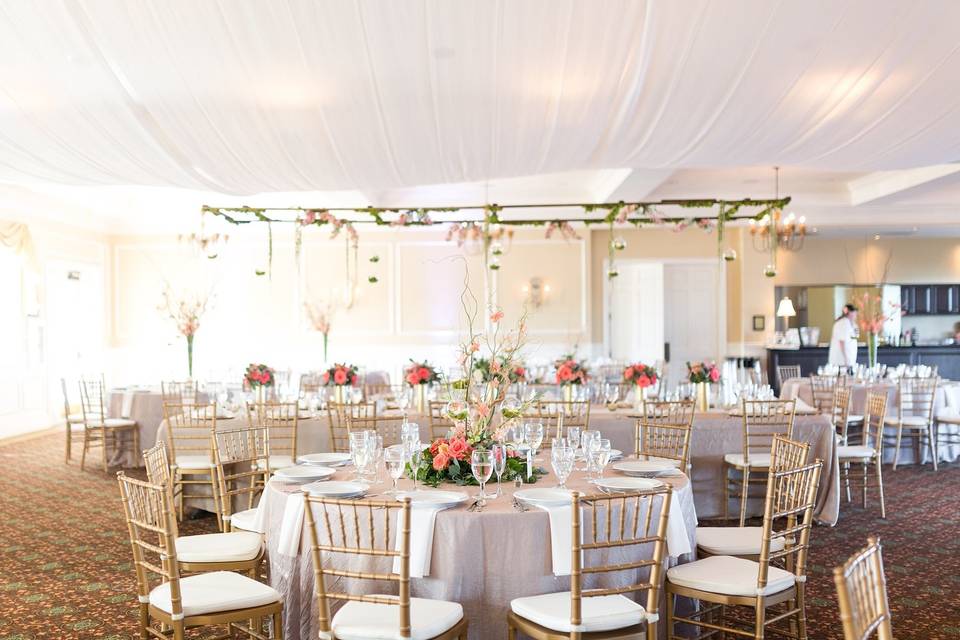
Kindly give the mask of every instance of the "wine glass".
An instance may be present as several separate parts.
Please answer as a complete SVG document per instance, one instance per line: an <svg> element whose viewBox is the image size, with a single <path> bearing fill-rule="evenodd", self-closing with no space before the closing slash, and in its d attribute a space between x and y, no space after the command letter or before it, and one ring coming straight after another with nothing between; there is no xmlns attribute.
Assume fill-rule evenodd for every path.
<svg viewBox="0 0 960 640"><path fill-rule="evenodd" d="M493 471L494 464L492 451L480 449L475 449L471 455L471 469L473 476L480 485L480 492L477 499L478 508L482 508L486 505L485 485L491 476Z"/></svg>
<svg viewBox="0 0 960 640"><path fill-rule="evenodd" d="M600 439L595 441L591 450L592 466L597 471L597 479L602 480L604 469L610 460L611 454L611 443L609 439Z"/></svg>
<svg viewBox="0 0 960 640"><path fill-rule="evenodd" d="M415 441L411 439L406 441L402 445L406 452L406 456L409 461L411 469L413 473L414 486L413 491L417 491L417 481L422 455L422 446L418 437Z"/></svg>
<svg viewBox="0 0 960 640"><path fill-rule="evenodd" d="M411 398L406 387L404 387L402 391L396 396L396 403L404 419L404 423L406 421L407 411L411 403Z"/></svg>
<svg viewBox="0 0 960 640"><path fill-rule="evenodd" d="M411 441L420 442L420 428L418 423L408 422L404 422L401 426L401 442L406 442Z"/></svg>
<svg viewBox="0 0 960 640"><path fill-rule="evenodd" d="M350 451L358 481L360 478L361 472L367 463L367 457L369 453L369 449L367 440L369 436L367 431L354 431L349 433L349 441Z"/></svg>
<svg viewBox="0 0 960 640"><path fill-rule="evenodd" d="M575 450L578 449L581 441L581 427L567 427L565 431L565 436L569 441L570 446L572 446Z"/></svg>
<svg viewBox="0 0 960 640"><path fill-rule="evenodd" d="M551 463L558 480L558 488L566 490L565 483L570 474L573 469L575 457L575 450L569 446L556 446L551 451Z"/></svg>
<svg viewBox="0 0 960 640"><path fill-rule="evenodd" d="M590 454L592 449L601 437L601 433L597 430L592 430L584 429L581 433L581 445L583 450L584 466L582 470L591 471L592 467L591 457Z"/></svg>
<svg viewBox="0 0 960 640"><path fill-rule="evenodd" d="M502 476L506 468L508 454L507 445L498 443L491 446L491 451L493 455L494 468L497 478L497 490L496 497L502 496L502 485L501 487Z"/></svg>
<svg viewBox="0 0 960 640"><path fill-rule="evenodd" d="M526 423L524 426L524 440L532 450L535 457L543 441L544 435L544 427L542 423Z"/></svg>
<svg viewBox="0 0 960 640"><path fill-rule="evenodd" d="M403 476L405 470L407 459L406 451L402 445L393 445L385 449L383 454L386 467L389 475L393 481L393 487L385 494L396 494L399 492L398 485L399 478Z"/></svg>

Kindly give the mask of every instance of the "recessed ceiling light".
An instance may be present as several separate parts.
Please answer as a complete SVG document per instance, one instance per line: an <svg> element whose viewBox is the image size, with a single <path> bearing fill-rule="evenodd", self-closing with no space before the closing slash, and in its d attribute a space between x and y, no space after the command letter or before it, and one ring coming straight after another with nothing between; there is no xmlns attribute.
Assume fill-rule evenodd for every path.
<svg viewBox="0 0 960 640"><path fill-rule="evenodd" d="M879 234L875 234L874 236L874 240L878 240L880 239L880 235Z"/></svg>

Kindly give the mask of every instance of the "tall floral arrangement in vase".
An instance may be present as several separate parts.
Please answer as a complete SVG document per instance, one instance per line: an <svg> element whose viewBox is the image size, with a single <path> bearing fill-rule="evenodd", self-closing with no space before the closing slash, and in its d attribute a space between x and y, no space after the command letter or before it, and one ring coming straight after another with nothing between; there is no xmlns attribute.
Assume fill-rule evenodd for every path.
<svg viewBox="0 0 960 640"><path fill-rule="evenodd" d="M210 301L210 295L180 296L173 294L168 284L164 289L162 296L162 302L159 309L166 314L168 318L174 321L179 334L185 338L187 347L188 377L193 379L193 351L195 334L199 328L201 319L208 309Z"/></svg>
<svg viewBox="0 0 960 640"><path fill-rule="evenodd" d="M859 298L860 305L857 322L861 335L865 336L868 349L868 366L872 367L876 366L878 359L877 354L879 341L879 337L883 332L885 323L893 317L904 315L904 311L900 304L888 300L889 313L884 312L883 298L866 292Z"/></svg>
<svg viewBox="0 0 960 640"><path fill-rule="evenodd" d="M333 305L329 303L314 304L307 301L304 305L306 313L312 329L321 333L323 338L323 354L324 362L327 362L328 352L328 339L331 328L331 322L334 311Z"/></svg>

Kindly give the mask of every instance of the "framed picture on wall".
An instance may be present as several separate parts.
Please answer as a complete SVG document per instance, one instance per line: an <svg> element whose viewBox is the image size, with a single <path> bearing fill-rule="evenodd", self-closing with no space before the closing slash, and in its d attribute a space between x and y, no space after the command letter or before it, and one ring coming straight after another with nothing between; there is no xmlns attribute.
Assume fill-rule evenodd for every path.
<svg viewBox="0 0 960 640"><path fill-rule="evenodd" d="M753 331L757 332L765 330L765 316L761 315L752 316L753 327Z"/></svg>

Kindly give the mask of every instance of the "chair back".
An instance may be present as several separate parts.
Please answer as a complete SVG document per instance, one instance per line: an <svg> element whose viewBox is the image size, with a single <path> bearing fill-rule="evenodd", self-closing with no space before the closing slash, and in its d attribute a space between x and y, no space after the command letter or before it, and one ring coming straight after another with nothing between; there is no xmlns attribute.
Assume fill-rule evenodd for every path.
<svg viewBox="0 0 960 640"><path fill-rule="evenodd" d="M646 594L646 611L649 616L658 614L660 588L662 588L667 528L673 489L668 485L653 490L622 494L581 496L579 492L573 492L572 522L571 625L575 628L582 623L582 600L585 598L628 593ZM626 582L626 586L584 588L583 579L584 574L599 576L597 582L605 582L604 577L608 576L619 583ZM640 551L646 544L651 553Z"/></svg>
<svg viewBox="0 0 960 640"><path fill-rule="evenodd" d="M256 496L269 479L271 472L269 462L271 439L271 433L268 427L254 426L245 428L214 431L212 447L213 448L222 520L226 523L230 520L236 500L241 501L245 498L247 503L245 509L254 508Z"/></svg>
<svg viewBox="0 0 960 640"><path fill-rule="evenodd" d="M327 407L328 424L330 431L330 442L334 452L350 452L349 442L350 420L354 419L371 417L375 418L377 414L376 403L370 402L354 404L348 403L341 404L328 402Z"/></svg>
<svg viewBox="0 0 960 640"><path fill-rule="evenodd" d="M70 414L72 413L67 388L67 383L65 378L60 378L62 395L64 404L64 419L69 419Z"/></svg>
<svg viewBox="0 0 960 640"><path fill-rule="evenodd" d="M892 624L883 565L881 545L876 537L869 537L867 546L856 553L842 566L834 568L834 576L837 592L840 614L845 640L866 640L871 637L875 637L879 640L893 640Z"/></svg>
<svg viewBox="0 0 960 640"><path fill-rule="evenodd" d="M742 400L743 424L743 447L744 463L749 464L750 456L760 454L766 455L771 453L774 438L779 435L791 438L794 424L795 402L791 400Z"/></svg>
<svg viewBox="0 0 960 640"><path fill-rule="evenodd" d="M564 437L565 427L579 427L584 430L589 429L590 401L537 400L536 405L537 419L545 425L544 441L549 443L552 438Z"/></svg>
<svg viewBox="0 0 960 640"><path fill-rule="evenodd" d="M364 399L368 401L378 397L386 397L393 396L395 387L394 387L387 382L385 383L366 383L363 385Z"/></svg>
<svg viewBox="0 0 960 640"><path fill-rule="evenodd" d="M353 601L398 606L398 638L409 638L411 634L410 611L410 505L409 497L400 502L393 500L375 501L336 500L304 494L304 507L315 579L315 587L319 610L318 621L319 630L325 638L331 635L330 601ZM360 595L371 590L363 586L371 582L398 583L398 596ZM363 572L342 567L353 566L352 560L382 567L378 572L365 566ZM329 590L326 579L328 575L332 579ZM397 572L393 566L395 558L399 565ZM391 528L395 532L391 541Z"/></svg>
<svg viewBox="0 0 960 640"><path fill-rule="evenodd" d="M455 427L454 421L445 415L446 402L429 401L429 416L428 423L431 442L439 438L445 438L451 429Z"/></svg>
<svg viewBox="0 0 960 640"><path fill-rule="evenodd" d="M686 471L689 459L689 444L695 410L695 406L692 400L666 401L644 402L642 416L637 420L635 428L635 456L646 459L653 457L676 460L681 470Z"/></svg>
<svg viewBox="0 0 960 640"><path fill-rule="evenodd" d="M104 422L107 415L105 404L105 384L102 378L98 380L81 378L79 382L79 387L81 395L81 407L85 427L90 428L95 428L104 426Z"/></svg>
<svg viewBox="0 0 960 640"><path fill-rule="evenodd" d="M862 432L852 433L846 443L850 445L861 445L872 446L880 461L882 453L884 425L888 400L888 395L884 392L867 394Z"/></svg>
<svg viewBox="0 0 960 640"><path fill-rule="evenodd" d="M142 452L147 477L147 481L151 484L165 487L170 495L170 504L174 505L173 496L173 486L171 480L171 472L165 443L159 440L154 446ZM172 524L174 535L179 535L176 519L175 517Z"/></svg>
<svg viewBox="0 0 960 640"><path fill-rule="evenodd" d="M811 374L809 377L811 386L811 390L814 407L821 413L826 413L833 407L834 391L837 386L845 387L848 386L848 377L840 375L825 375Z"/></svg>
<svg viewBox="0 0 960 640"><path fill-rule="evenodd" d="M161 381L161 392L162 402L166 403L186 405L196 405L199 401L198 384L192 380L184 381Z"/></svg>
<svg viewBox="0 0 960 640"><path fill-rule="evenodd" d="M348 417L349 428L350 432L367 430L374 431L382 438L384 447L386 447L402 443L401 432L401 428L405 422L404 416L369 416L365 417Z"/></svg>
<svg viewBox="0 0 960 640"><path fill-rule="evenodd" d="M151 578L156 576L156 583L169 583L171 602L171 613L174 618L183 617L179 567L177 559L175 542L176 536L172 505L169 493L165 487L128 477L121 470L118 474L119 488L133 554L139 600L146 603L152 589Z"/></svg>
<svg viewBox="0 0 960 640"><path fill-rule="evenodd" d="M216 404L204 405L164 403L163 407L167 425L168 453L172 462L176 463L177 457L186 455L195 456L205 456L212 466L214 462L213 458L211 434L216 430Z"/></svg>
<svg viewBox="0 0 960 640"><path fill-rule="evenodd" d="M898 415L901 419L905 417L920 417L926 419L928 424L932 422L936 391L939 379L935 377L900 377L899 382Z"/></svg>
<svg viewBox="0 0 960 640"><path fill-rule="evenodd" d="M766 585L770 566L776 566L794 574L799 582L805 580L806 562L809 546L809 538L822 468L822 461L806 462L809 452L809 444L794 441L781 436L775 436L772 448L765 503L757 588L759 593ZM772 542L782 537L786 539L786 545L779 551L772 551Z"/></svg>
<svg viewBox="0 0 960 640"><path fill-rule="evenodd" d="M299 384L299 392L298 397L304 397L308 395L316 395L320 393L323 386L321 375L316 373L305 373L300 375Z"/></svg>
<svg viewBox="0 0 960 640"><path fill-rule="evenodd" d="M269 432L270 450L272 455L287 455L296 460L297 450L299 411L297 402L268 401L261 403L247 403L248 424L253 427L265 427Z"/></svg>
<svg viewBox="0 0 960 640"><path fill-rule="evenodd" d="M843 444L847 442L847 431L851 400L851 390L849 387L835 386L831 412L831 417L836 433L841 436Z"/></svg>
<svg viewBox="0 0 960 640"><path fill-rule="evenodd" d="M776 372L778 385L781 389L784 382L787 380L801 377L801 369L800 365L777 365Z"/></svg>

